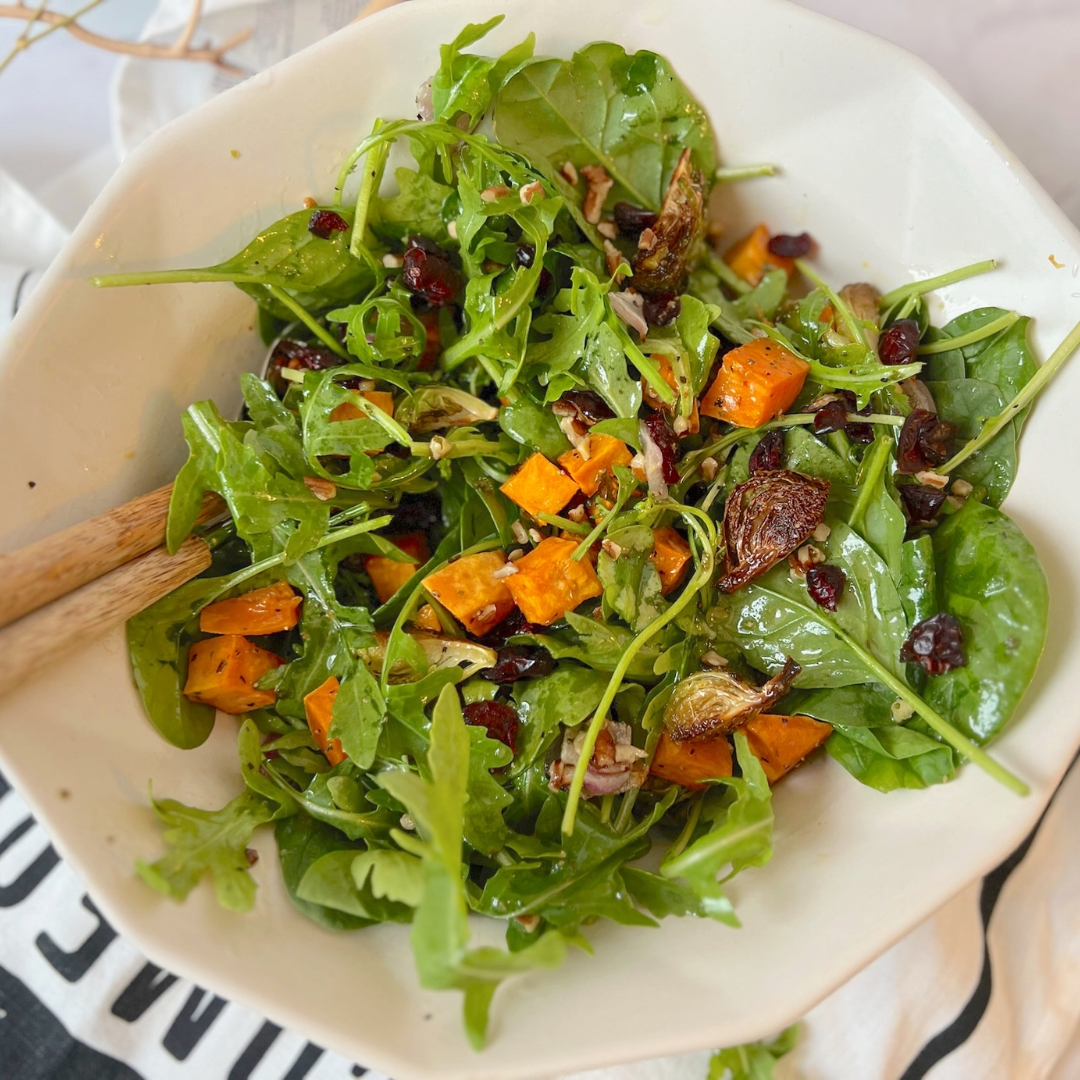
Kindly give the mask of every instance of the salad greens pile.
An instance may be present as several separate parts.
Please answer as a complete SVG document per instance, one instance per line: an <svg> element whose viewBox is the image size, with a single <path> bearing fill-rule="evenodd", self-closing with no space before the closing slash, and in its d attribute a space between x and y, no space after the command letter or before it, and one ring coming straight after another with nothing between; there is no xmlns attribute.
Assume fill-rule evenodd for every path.
<svg viewBox="0 0 1080 1080"><path fill-rule="evenodd" d="M222 905L241 912L254 904L250 838L259 825L273 824L284 882L300 912L335 930L408 922L422 985L463 991L467 1034L482 1046L493 992L511 974L556 966L597 918L646 927L671 914L738 924L722 883L773 854L771 785L818 745L858 780L883 792L950 781L966 757L1020 793L1027 789L982 749L1008 723L1033 675L1047 630L1047 583L1032 545L1000 508L1016 473L1018 441L1030 401L1077 344L1078 331L1040 369L1018 313L983 307L932 328L925 294L993 266L987 262L880 294L867 284L835 290L813 271L811 238L756 233L719 258L705 213L711 184L772 172L768 166L720 169L710 120L662 57L599 42L565 60L534 57L532 36L496 59L465 51L501 20L461 32L418 99L421 118L379 121L342 166L331 203L291 212L217 267L99 277L100 286L231 281L255 300L271 358L266 377L243 375L244 418L224 418L211 401L193 404L182 418L190 455L176 479L167 532L174 551L192 532L208 492L225 500L227 521L198 530L214 553L211 568L129 622L132 670L150 720L173 746L198 747L213 729L216 705L242 716L238 739L243 791L217 811L154 798L168 853L138 871L158 891L180 900L208 873ZM469 912L505 921L507 950L470 947ZM658 842L664 854L649 870L639 861ZM392 152L412 155L387 178Z"/></svg>

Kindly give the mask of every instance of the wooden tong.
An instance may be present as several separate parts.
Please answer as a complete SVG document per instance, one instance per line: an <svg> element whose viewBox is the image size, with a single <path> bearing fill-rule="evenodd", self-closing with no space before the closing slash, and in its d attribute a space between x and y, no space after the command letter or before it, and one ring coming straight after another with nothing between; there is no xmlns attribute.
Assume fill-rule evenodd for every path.
<svg viewBox="0 0 1080 1080"><path fill-rule="evenodd" d="M208 568L211 562L210 548L199 538L191 535L173 556L163 545L171 484L0 558L0 697L115 624L129 618ZM226 506L217 495L207 495L197 523L202 524L222 515Z"/></svg>

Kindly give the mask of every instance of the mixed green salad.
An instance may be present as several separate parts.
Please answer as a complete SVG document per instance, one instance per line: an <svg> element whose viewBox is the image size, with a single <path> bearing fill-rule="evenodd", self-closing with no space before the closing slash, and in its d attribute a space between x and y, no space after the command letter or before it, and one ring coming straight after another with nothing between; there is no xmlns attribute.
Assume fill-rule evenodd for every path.
<svg viewBox="0 0 1080 1080"><path fill-rule="evenodd" d="M858 781L883 791L948 782L966 758L1021 794L1027 788L982 749L1008 723L1034 673L1047 631L1047 583L1032 545L999 507L1015 476L1018 440L1032 399L1077 344L1079 330L1038 368L1019 313L984 307L931 327L928 292L993 268L989 261L881 292L865 282L834 289L813 270L814 239L758 229L728 238L706 212L713 185L771 173L771 167L720 168L709 118L662 56L598 42L565 60L533 57L533 36L495 60L465 51L501 19L461 32L418 97L418 118L380 121L343 164L330 203L298 208L217 267L99 277L98 285L231 281L255 299L270 357L265 377L243 374L244 418L234 422L206 400L182 418L190 455L176 479L167 528L172 550L190 535L208 492L225 500L228 520L202 528L214 566L132 620L127 629L134 675L150 720L172 745L191 749L209 737L218 709L238 716L241 793L219 810L154 797L168 852L137 870L149 885L180 900L208 873L222 905L241 912L254 904L252 831L272 823L286 888L300 912L334 930L408 922L422 985L463 991L466 1031L481 1046L494 989L511 974L556 966L598 918L647 927L672 914L738 924L723 882L772 857L771 787L820 746ZM469 912L505 921L507 949L470 947Z"/></svg>

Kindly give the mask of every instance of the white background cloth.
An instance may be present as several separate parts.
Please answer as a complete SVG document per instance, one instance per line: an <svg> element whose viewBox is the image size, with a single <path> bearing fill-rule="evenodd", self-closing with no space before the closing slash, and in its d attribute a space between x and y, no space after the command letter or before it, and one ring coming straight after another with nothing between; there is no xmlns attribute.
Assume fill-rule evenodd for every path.
<svg viewBox="0 0 1080 1080"><path fill-rule="evenodd" d="M983 883L975 883L809 1014L797 1049L776 1070L780 1080L1077 1080L1080 1076L1080 770L1072 770L1023 856ZM213 996L156 970L100 920L71 872L55 856L17 794L0 784L0 1077L7 1079L137 1080L225 1080L317 1080L364 1075L364 1070ZM56 34L21 57L0 79L0 330L9 316L17 289L25 294L73 227L126 150L161 123L230 82L204 67L122 60ZM891 39L930 61L976 107L1072 218L1080 222L1080 0L804 0L804 5ZM251 69L260 68L345 23L364 6L361 0L210 0L205 32L218 36L250 24L257 32L236 58ZM109 0L86 21L102 32L123 36L165 32L184 18L187 0ZM691 1055L587 1074L589 1080L704 1080L708 1054ZM17 23L0 24L0 56L17 35Z"/></svg>

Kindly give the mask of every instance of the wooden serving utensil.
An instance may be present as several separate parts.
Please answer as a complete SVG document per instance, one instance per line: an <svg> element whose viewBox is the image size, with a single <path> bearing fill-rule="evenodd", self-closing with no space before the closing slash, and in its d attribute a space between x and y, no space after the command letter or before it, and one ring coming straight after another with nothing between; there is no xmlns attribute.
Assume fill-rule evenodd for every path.
<svg viewBox="0 0 1080 1080"><path fill-rule="evenodd" d="M174 556L163 545L171 484L13 552L0 555L0 579L6 583L0 599L0 697L6 694L69 651L87 642L118 622L126 620L206 569L212 561L209 546L197 536L189 537ZM198 519L200 525L223 514L225 504L217 495L207 495Z"/></svg>

